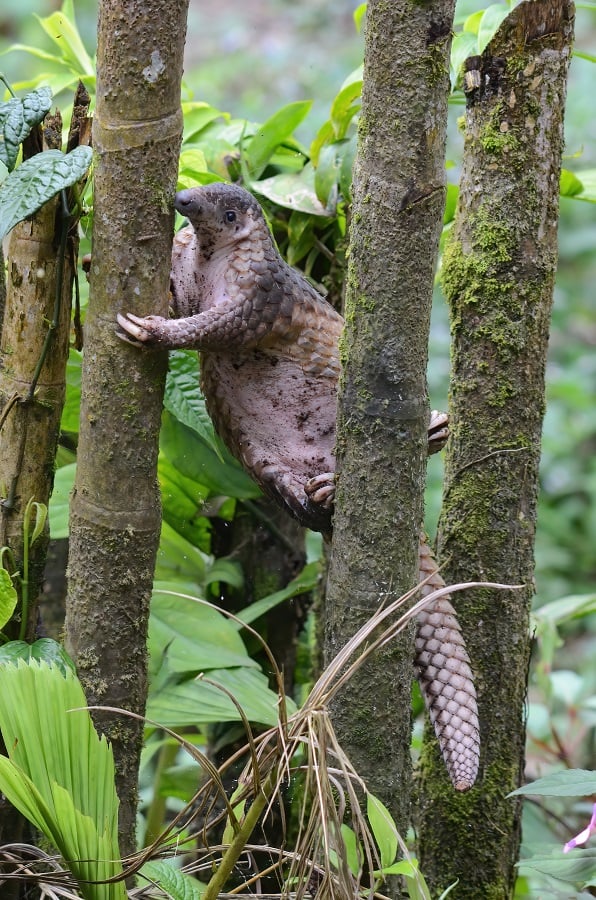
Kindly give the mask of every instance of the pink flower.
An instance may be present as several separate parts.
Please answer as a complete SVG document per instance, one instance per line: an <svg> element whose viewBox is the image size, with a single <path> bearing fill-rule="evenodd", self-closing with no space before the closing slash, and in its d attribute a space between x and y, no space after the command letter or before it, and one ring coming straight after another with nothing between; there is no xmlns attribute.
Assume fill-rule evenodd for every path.
<svg viewBox="0 0 596 900"><path fill-rule="evenodd" d="M579 845L586 843L592 834L596 833L596 802L593 806L593 812L589 823L587 827L563 846L563 852L565 853Z"/></svg>

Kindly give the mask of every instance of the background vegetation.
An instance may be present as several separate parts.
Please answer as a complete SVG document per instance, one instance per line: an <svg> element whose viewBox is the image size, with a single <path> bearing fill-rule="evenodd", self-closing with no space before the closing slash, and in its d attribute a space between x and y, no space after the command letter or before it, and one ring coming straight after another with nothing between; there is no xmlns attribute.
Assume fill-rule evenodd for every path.
<svg viewBox="0 0 596 900"><path fill-rule="evenodd" d="M544 428L537 548L536 642L529 700L528 780L567 768L596 769L596 553L596 320L592 290L596 277L596 206L570 197L561 198L560 255L548 372L548 402ZM224 2L191 2L185 73L185 98L204 101L236 118L263 121L289 101L313 98L312 110L296 122L295 137L308 146L329 114L329 108L344 78L361 62L362 42L353 25L350 6L342 2ZM191 573L181 556L191 554L193 573L202 572L202 585L212 597L222 581L239 585L242 576L233 560L218 561L204 554L211 549L206 522L197 520L185 531L194 548L177 544L174 506L167 507L158 578ZM596 167L596 118L593 100L594 63L578 54L572 63L566 121L566 169L579 172ZM590 803L562 798L527 803L524 833L527 855L539 845L563 843L589 819ZM449 366L447 317L440 290L437 286L431 342L429 381L432 406L445 409ZM0 13L0 48L5 49L15 41L43 48L43 35L33 15L48 16L59 4L24 0L17 9ZM159 765L169 773L156 792L172 811L190 796L197 777L187 760L165 754ZM170 467L182 439L180 422L166 412L162 442L162 475L171 492L190 490L193 473L173 474ZM187 719L171 718L173 680L154 693L150 713L158 722L178 727L196 720L196 697L188 697ZM46 69L46 62L15 52L1 58L0 69L15 86ZM251 679L262 677L241 646L226 632L231 662L224 683L241 657L252 674L227 684L239 701L250 708L256 694L240 694ZM592 3L578 9L577 48L592 54L596 45L596 14ZM148 745L143 794L148 822L155 815L155 770L149 762L164 750L162 736ZM431 458L427 504L429 528L432 532L440 501L441 463L439 457ZM452 163L448 179L456 185L461 142L457 124L462 94L452 104L448 155ZM93 47L96 15L95 3L77 0L77 20L88 48ZM169 627L167 594L157 599L150 640L162 647ZM535 872L528 869L519 884L519 896L539 896ZM222 695L213 691L213 722L231 713ZM214 453L209 496L219 495L218 455ZM483 4L464 1L458 5L458 23ZM168 660L178 674L188 671L188 656L181 650L178 660ZM251 499L251 489L239 472L236 496ZM76 360L73 365L70 416L76 407ZM257 721L270 722L270 710L252 710ZM204 635L204 624L197 625L193 654ZM294 237L284 227L279 235L291 248ZM186 361L182 355L173 366L183 373ZM64 430L77 432L66 417ZM45 50L56 52L49 38Z"/></svg>

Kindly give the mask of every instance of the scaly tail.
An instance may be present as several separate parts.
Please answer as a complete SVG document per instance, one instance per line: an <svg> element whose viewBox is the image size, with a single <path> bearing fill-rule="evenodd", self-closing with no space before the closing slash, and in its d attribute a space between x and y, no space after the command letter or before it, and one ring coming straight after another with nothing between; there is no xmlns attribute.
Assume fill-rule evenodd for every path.
<svg viewBox="0 0 596 900"><path fill-rule="evenodd" d="M441 597L416 616L418 624L415 645L415 665L422 692L450 778L456 791L465 791L472 787L478 774L480 738L476 694L469 658L453 606L447 597ZM432 577L422 589L423 597L445 585L426 539L421 535L419 555L420 580Z"/></svg>

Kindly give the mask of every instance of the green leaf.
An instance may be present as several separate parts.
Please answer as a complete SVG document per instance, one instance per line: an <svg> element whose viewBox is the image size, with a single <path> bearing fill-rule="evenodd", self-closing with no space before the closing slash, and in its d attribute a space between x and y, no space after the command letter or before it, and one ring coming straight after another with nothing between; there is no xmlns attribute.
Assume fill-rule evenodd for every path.
<svg viewBox="0 0 596 900"><path fill-rule="evenodd" d="M582 797L596 793L596 771L574 769L570 769L545 776L536 780L513 791L507 796L526 795L555 796L575 796Z"/></svg>
<svg viewBox="0 0 596 900"><path fill-rule="evenodd" d="M4 237L17 223L35 212L48 200L61 190L74 184L82 178L91 163L92 151L90 147L80 146L66 154L58 150L51 150L38 154L24 162L6 178L0 187L0 240Z"/></svg>
<svg viewBox="0 0 596 900"><path fill-rule="evenodd" d="M214 452L219 453L219 446L216 438L211 420L207 412L204 398L201 392L199 384L199 365L196 351L175 350L170 353L169 362L169 367L164 398L164 405L167 410L185 425L195 431L206 445L211 448Z"/></svg>
<svg viewBox="0 0 596 900"><path fill-rule="evenodd" d="M241 721L239 713L234 704L224 692L198 678L177 684L168 683L159 691L150 693L147 706L147 717L173 729L214 722ZM278 721L278 695L269 689L267 679L259 670L244 668L209 670L205 676L221 685L231 693L242 708L249 721L275 727ZM293 713L295 706L288 698L288 711Z"/></svg>
<svg viewBox="0 0 596 900"><path fill-rule="evenodd" d="M296 210L316 216L330 216L329 212L318 199L315 189L315 172L311 165L307 164L300 174L293 173L281 174L251 184L252 189L278 205L292 210Z"/></svg>
<svg viewBox="0 0 596 900"><path fill-rule="evenodd" d="M208 171L207 161L203 152L197 148L183 150L180 155L179 162L179 175L186 175L194 173L202 174Z"/></svg>
<svg viewBox="0 0 596 900"><path fill-rule="evenodd" d="M209 520L200 514L209 492L207 488L192 479L187 478L160 453L158 460L158 475L162 497L163 517L167 524L187 541L204 553L208 553L210 549L211 528Z"/></svg>
<svg viewBox="0 0 596 900"><path fill-rule="evenodd" d="M289 243L285 254L289 264L294 265L304 258L314 245L315 240L314 231L314 225L315 219L310 215L297 211L293 211L290 216L287 225Z"/></svg>
<svg viewBox="0 0 596 900"><path fill-rule="evenodd" d="M554 624L560 624L590 615L596 611L596 593L591 594L573 595L564 597L540 607L534 614L535 619L540 620L545 620Z"/></svg>
<svg viewBox="0 0 596 900"><path fill-rule="evenodd" d="M62 645L50 638L41 638L29 645L30 655L30 659L39 662L44 662L48 665L55 665L64 675L68 671L77 672L74 663Z"/></svg>
<svg viewBox="0 0 596 900"><path fill-rule="evenodd" d="M0 757L0 790L45 834L67 863L77 881L81 897L91 900L125 900L126 892L123 881L110 887L92 884L95 880L104 880L122 872L118 843L118 801L115 790L113 754L105 738L99 738L92 723L81 686L73 672L33 661L27 664L20 660L15 664L5 663L0 668L0 727L10 760Z"/></svg>
<svg viewBox="0 0 596 900"><path fill-rule="evenodd" d="M33 530L29 537L29 546L32 546L37 539L44 533L48 513L47 506L34 500L31 504L31 508L34 512L34 517Z"/></svg>
<svg viewBox="0 0 596 900"><path fill-rule="evenodd" d="M10 760L0 755L0 788L12 805L40 831L50 838L54 842L55 820L43 797L27 774Z"/></svg>
<svg viewBox="0 0 596 900"><path fill-rule="evenodd" d="M345 849L346 861L351 872L356 877L361 869L363 854L359 845L354 831L345 824L341 824L341 832Z"/></svg>
<svg viewBox="0 0 596 900"><path fill-rule="evenodd" d="M254 136L245 149L245 158L251 179L257 179L266 167L278 146L289 139L295 130L307 115L312 105L312 101L296 101L283 107L271 116L266 122L259 126Z"/></svg>
<svg viewBox="0 0 596 900"><path fill-rule="evenodd" d="M183 144L188 142L212 122L219 118L223 118L227 122L229 122L230 116L204 102L196 101L182 102L182 109L184 120L184 127ZM181 157L188 151L184 150Z"/></svg>
<svg viewBox="0 0 596 900"><path fill-rule="evenodd" d="M11 576L6 569L0 567L0 629L2 629L11 618L16 607L18 595L13 583ZM3 648L0 647L0 655Z"/></svg>
<svg viewBox="0 0 596 900"><path fill-rule="evenodd" d="M481 9L473 13L466 18L463 27L464 32L465 32L477 35L485 9Z"/></svg>
<svg viewBox="0 0 596 900"><path fill-rule="evenodd" d="M485 10L480 21L478 31L478 53L481 54L495 35L501 24L507 17L510 11L509 4L498 3L490 6Z"/></svg>
<svg viewBox="0 0 596 900"><path fill-rule="evenodd" d="M93 75L95 70L91 59L85 48L76 25L74 17L74 10L71 4L63 3L62 10L53 13L47 17L37 17L40 24L43 29L56 45L64 61L76 74Z"/></svg>
<svg viewBox="0 0 596 900"><path fill-rule="evenodd" d="M186 477L206 486L213 494L234 497L238 499L252 499L261 495L261 491L224 446L218 441L218 454L196 433L166 411L163 415L160 439L160 446L167 459Z"/></svg>
<svg viewBox="0 0 596 900"><path fill-rule="evenodd" d="M596 849L592 848L585 850L574 849L570 854L563 854L562 848L554 848L550 856L545 854L535 855L528 859L521 860L517 865L523 870L537 871L566 882L582 884L595 876L596 870Z"/></svg>
<svg viewBox="0 0 596 900"><path fill-rule="evenodd" d="M11 171L15 166L21 143L31 131L33 127L41 122L51 107L52 99L52 93L49 87L40 87L20 99L15 97L0 105L0 159Z"/></svg>
<svg viewBox="0 0 596 900"><path fill-rule="evenodd" d="M229 558L213 558L213 563L207 567L206 578L206 584L209 584L222 582L239 589L244 585L244 578L241 565L236 561Z"/></svg>
<svg viewBox="0 0 596 900"><path fill-rule="evenodd" d="M183 580L194 584L196 590L205 586L206 565L207 557L205 553L191 543L182 535L176 531L164 520L162 524L160 542L157 555L155 577L162 580L167 579Z"/></svg>
<svg viewBox="0 0 596 900"><path fill-rule="evenodd" d="M578 179L582 182L582 191L574 196L575 199L592 203L596 203L596 168L580 171L577 174Z"/></svg>
<svg viewBox="0 0 596 900"><path fill-rule="evenodd" d="M174 867L173 863L168 861L155 860L144 864L140 872L141 878L145 877L149 883L155 883L172 900L200 900L207 886Z"/></svg>
<svg viewBox="0 0 596 900"><path fill-rule="evenodd" d="M375 840L379 849L382 869L389 866L394 862L397 853L398 841L398 834L396 826L388 810L378 798L369 793L367 797L367 814Z"/></svg>
<svg viewBox="0 0 596 900"><path fill-rule="evenodd" d="M563 196L574 196L582 192L584 188L583 184L575 174L568 170L562 168L560 176L560 194Z"/></svg>
<svg viewBox="0 0 596 900"><path fill-rule="evenodd" d="M444 226L454 220L459 192L459 187L451 183L447 184L446 202L443 220Z"/></svg>
<svg viewBox="0 0 596 900"><path fill-rule="evenodd" d="M592 63L596 63L596 55L587 53L587 52L574 49L572 55L572 56L583 59ZM596 9L596 4L576 4L576 8Z"/></svg>
<svg viewBox="0 0 596 900"><path fill-rule="evenodd" d="M81 385L82 353L73 347L70 347L66 373L66 398L61 419L61 431L78 434L79 428Z"/></svg>
<svg viewBox="0 0 596 900"><path fill-rule="evenodd" d="M320 568L318 562L312 562L305 566L299 576L292 580L286 587L251 604L238 613L238 617L246 624L250 624L284 601L300 594L309 592L314 589L319 578Z"/></svg>
<svg viewBox="0 0 596 900"><path fill-rule="evenodd" d="M76 463L71 463L58 469L55 474L53 489L49 505L50 534L53 539L67 538L69 534L69 505L70 495L73 488L76 471Z"/></svg>
<svg viewBox="0 0 596 900"><path fill-rule="evenodd" d="M149 629L149 652L153 658L158 659L166 652L169 671L181 673L194 673L212 669L222 669L228 667L257 667L257 663L250 657L236 627L230 620L216 610L202 602L184 597L161 593L157 585L152 596Z"/></svg>
<svg viewBox="0 0 596 900"><path fill-rule="evenodd" d="M407 859L403 859L388 866L379 871L378 875L404 875L407 877L412 877L417 870L411 861Z"/></svg>
<svg viewBox="0 0 596 900"><path fill-rule="evenodd" d="M344 138L351 123L361 108L360 98L362 90L362 67L352 74L351 81L345 83L340 91L333 100L330 113L330 119L333 126L336 139L339 140Z"/></svg>
<svg viewBox="0 0 596 900"><path fill-rule="evenodd" d="M353 16L355 26L358 32L360 32L362 25L362 20L365 15L367 7L367 3L365 2L360 4L354 11Z"/></svg>
<svg viewBox="0 0 596 900"><path fill-rule="evenodd" d="M455 85L459 77L462 65L469 56L477 54L477 38L475 33L467 30L457 33L452 42L450 63L451 71L451 79L452 85Z"/></svg>
<svg viewBox="0 0 596 900"><path fill-rule="evenodd" d="M347 140L342 140L327 145L323 147L319 156L319 161L315 171L315 187L318 199L324 204L326 209L330 211L335 208L337 197L337 185L342 183L342 194L346 185L346 173L344 169L344 162L347 155L349 169L347 182L348 192L345 196L349 199L351 183L351 173L354 157L355 143Z"/></svg>

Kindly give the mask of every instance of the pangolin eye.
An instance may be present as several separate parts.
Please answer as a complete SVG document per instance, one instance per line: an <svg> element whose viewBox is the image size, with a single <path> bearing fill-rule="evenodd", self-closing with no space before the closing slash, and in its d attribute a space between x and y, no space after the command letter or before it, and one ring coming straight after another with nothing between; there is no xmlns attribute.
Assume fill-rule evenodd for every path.
<svg viewBox="0 0 596 900"><path fill-rule="evenodd" d="M225 213L225 218L228 223L232 223L236 221L236 212L232 210L227 210Z"/></svg>

